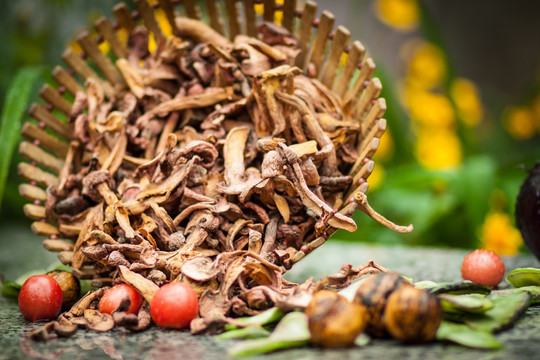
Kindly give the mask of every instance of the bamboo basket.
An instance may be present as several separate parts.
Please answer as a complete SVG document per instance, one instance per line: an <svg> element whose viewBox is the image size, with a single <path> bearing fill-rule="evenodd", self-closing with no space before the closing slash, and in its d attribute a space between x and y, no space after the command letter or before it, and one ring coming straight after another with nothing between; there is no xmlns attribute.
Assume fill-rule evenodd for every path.
<svg viewBox="0 0 540 360"><path fill-rule="evenodd" d="M58 253L58 257L63 264L70 265L73 254L74 242L80 230L77 226L62 226L46 221L47 187L58 185L72 138L72 134L68 125L62 118L71 113L72 99L78 91L86 91L84 83L87 78L100 79L114 88L122 85L123 79L111 58L122 58L127 56L127 44L121 41L118 33L119 29L131 30L138 25L144 26L157 38L165 36L155 16L155 9L163 9L172 28L175 29L175 16L182 14L193 19L206 19L213 29L231 39L239 33L257 37L257 24L263 21L275 21L276 13L281 13L282 25L297 37L302 51L296 60L296 65L334 91L353 107L362 130L357 141L358 161L351 167L352 185L344 194L344 200L338 211L350 215L359 207L356 202L347 201L350 197L368 190L368 179L374 167L373 158L388 122L383 118L386 108L385 98L379 97L382 89L380 80L374 76L375 64L371 58L365 58L365 47L358 41L351 41L349 31L343 26L334 27L335 18L329 11L323 11L320 18L316 18L317 4L308 0L300 9L296 0L285 0L282 5L270 0L226 0L222 2L211 0L202 1L188 0L160 0L150 6L146 0L133 0L136 10L132 11L126 4L120 3L113 7L114 21L101 16L94 24L96 36L92 36L90 31L82 32L77 40L84 53L77 54L69 48L61 55L66 66L56 66L52 72L55 85L44 84L39 93L43 103L30 106L29 115L36 121L27 121L22 128L23 141L18 152L29 161L18 164L18 173L27 182L20 185L19 190L21 196L30 202L23 206L25 215L34 221L31 226L32 231L44 239L42 244L46 250ZM322 245L335 230L329 226L323 236L316 238L307 245L310 251ZM103 54L98 46L104 39L109 43L111 54ZM303 251L297 251L291 258L293 265L307 254ZM255 8L256 4L263 4L264 10L262 16L256 14ZM81 269L76 275L81 278L92 278ZM347 54L347 61L342 65L341 59L343 54Z"/></svg>

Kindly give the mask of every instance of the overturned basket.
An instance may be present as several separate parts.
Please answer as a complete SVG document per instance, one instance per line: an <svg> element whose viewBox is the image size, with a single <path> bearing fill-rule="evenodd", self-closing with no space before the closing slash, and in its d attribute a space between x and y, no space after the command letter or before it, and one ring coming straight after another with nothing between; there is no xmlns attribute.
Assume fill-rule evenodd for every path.
<svg viewBox="0 0 540 360"><path fill-rule="evenodd" d="M281 5L272 1L205 1L205 9L200 9L194 0L161 0L150 5L144 0L134 0L137 11L132 11L123 3L114 7L115 24L103 17L95 22L96 37L85 31L77 38L83 53L68 49L62 54L68 70L58 66L51 73L58 87L45 84L40 92L44 105L33 104L29 113L38 123L26 122L21 130L26 141L20 144L19 152L31 162L18 164L19 175L29 182L20 186L20 195L32 202L24 206L25 215L34 220L32 231L45 238L43 245L48 251L57 252L61 262L74 267L76 277L92 279L95 286L109 285L115 275L111 265L124 265L145 275L166 263L176 270L147 276L158 284L174 279L191 256L199 257L199 262L190 264L205 267L209 260L224 251L248 250L261 257L261 261L285 270L323 243L339 227L354 230L355 226L350 217L357 207L399 232L411 229L396 226L372 211L365 199L369 176L374 167L373 157L387 123L382 117L386 108L385 100L379 97L382 83L374 77L375 65L371 58L363 59L365 49L358 40L349 44L349 31L341 26L333 31L334 17L325 10L317 20L315 3L307 2L302 10L296 10L296 0L286 0ZM203 101L197 107L210 109L210 115L234 118L224 134L201 138L191 132L185 134L222 152L228 147L233 155L225 155L224 163L206 164L207 150L196 151L188 156L172 134L181 134L192 122L184 105L175 105L164 118L160 112L139 110L139 114L124 119L127 123L102 122L101 140L87 138L93 149L77 136L76 115L96 114L95 99L111 98L120 93L135 93L134 99L141 99L139 77L129 70L153 56L146 54L133 63L132 48L141 37L153 36L158 48L171 41L163 32L155 15L157 11L165 15L178 43L170 45L183 52L180 38L193 36L190 19L206 19L215 33L226 34L231 41L239 34L260 38L259 25L278 36L287 36L285 29L272 25L277 13L282 13L281 23L297 41L300 50L293 63L323 92L327 88L333 90L339 103L357 121L349 129L333 133L332 143L341 156L354 154L354 159L343 165L349 176L325 176L323 189L317 184L310 184L311 194L290 194L286 188L306 180L292 169L302 159L321 156L325 143L320 134L306 139L298 139L287 123L280 131L241 126L230 129L236 120L233 109L223 110L234 101L234 92L222 91L218 100L208 100L198 92L185 94L182 104ZM256 132L257 154L245 154L253 162L264 162L269 151L278 155L282 181L269 198L260 194L265 191L259 183L238 202L239 193L221 192L214 187L200 185L195 178L209 176L214 168L225 169L225 178L217 176L219 181L230 188L238 175L227 169L227 161L234 167L244 162L244 149ZM147 190L152 181L163 184L174 171L165 169L163 158L172 153L183 157L182 167L195 155L203 165L196 167L200 173L187 176L173 188L166 191L167 196L178 196L177 202L157 199L164 194L156 192L134 204L129 205L128 189ZM143 151L131 143L136 137L127 137L128 127L143 117L148 121L161 122L161 131L147 136ZM131 170L142 173L140 182L119 189L122 178ZM246 94L244 109L250 106L249 114L261 112L261 101ZM282 96L281 111L289 114L295 106L290 92ZM288 82L294 72L291 66L280 69L278 85ZM218 230L202 223L221 211L227 215L217 221ZM319 202L326 200L315 212L298 206L307 201ZM202 229L198 243L181 252L197 229ZM263 53L273 51L259 40L249 45ZM163 245L159 237L180 237L175 245ZM108 245L109 259L96 252L96 245ZM226 61L230 55L211 44L220 60ZM142 260L141 245L150 246L154 252ZM105 40L110 46L110 53L102 53L98 45ZM93 174L93 185L85 184L81 176ZM263 17L257 15L254 7L264 3ZM130 41L122 41L121 31L130 34ZM220 15L223 9L226 14L226 30ZM301 146L289 144L293 136ZM294 179L286 179L287 166ZM330 129L339 130L340 124L331 124ZM312 135L318 131L304 124ZM348 55L345 64L340 63L344 53ZM185 18L176 18L176 12L185 14ZM113 169L107 178L103 169ZM127 107L111 102L110 107ZM132 267L134 256L139 267ZM206 39L207 33L194 36ZM305 224L294 222L314 219ZM238 152L230 149L240 144ZM61 206L70 208L62 214Z"/></svg>

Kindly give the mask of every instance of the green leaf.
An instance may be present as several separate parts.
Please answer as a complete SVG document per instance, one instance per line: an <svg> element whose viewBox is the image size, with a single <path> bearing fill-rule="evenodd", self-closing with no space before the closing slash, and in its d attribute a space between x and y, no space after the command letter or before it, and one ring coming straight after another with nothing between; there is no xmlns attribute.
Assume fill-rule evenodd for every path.
<svg viewBox="0 0 540 360"><path fill-rule="evenodd" d="M248 356L265 353L281 349L304 346L308 344L310 339L307 316L302 312L293 312L286 315L278 324L270 336L267 338L248 340L238 343L231 348L228 353L231 356L241 357L242 356Z"/></svg>
<svg viewBox="0 0 540 360"><path fill-rule="evenodd" d="M501 296L520 293L526 293L530 294L529 305L530 306L540 305L540 286L523 286L523 287L511 289L499 290L492 292L495 294L501 295Z"/></svg>
<svg viewBox="0 0 540 360"><path fill-rule="evenodd" d="M17 298L18 295L21 288L21 285L14 282L8 281L10 280L6 280L2 282L0 292L2 296L10 298Z"/></svg>
<svg viewBox="0 0 540 360"><path fill-rule="evenodd" d="M269 331L259 326L248 326L248 327L227 331L217 336L217 338L222 339L251 339L256 338L267 337L271 334Z"/></svg>
<svg viewBox="0 0 540 360"><path fill-rule="evenodd" d="M276 307L274 307L254 316L238 318L234 321L240 325L227 325L225 329L228 330L232 330L237 329L242 326L246 326L259 325L259 326L266 325L279 321L285 314Z"/></svg>
<svg viewBox="0 0 540 360"><path fill-rule="evenodd" d="M506 277L507 282L514 287L518 288L526 286L540 286L540 269L534 268L519 268L511 271Z"/></svg>
<svg viewBox="0 0 540 360"><path fill-rule="evenodd" d="M490 332L474 330L463 324L459 324L447 321L443 321L439 328L436 336L437 340L453 342L470 348L487 349L498 349L502 346Z"/></svg>
<svg viewBox="0 0 540 360"><path fill-rule="evenodd" d="M444 312L459 313L465 312L468 313L483 313L492 308L494 305L492 301L481 294L470 294L462 295L444 294L440 294L439 297Z"/></svg>
<svg viewBox="0 0 540 360"><path fill-rule="evenodd" d="M31 67L29 68L24 68L16 74L7 92L1 116L0 125L0 153L2 157L2 162L0 162L0 205L1 205L4 193L6 181L14 149L19 138L21 119L27 106L29 95L36 78L40 75L40 69Z"/></svg>
<svg viewBox="0 0 540 360"><path fill-rule="evenodd" d="M464 318L464 322L473 329L489 332L497 332L511 327L519 317L527 308L531 297L530 293L525 291L507 294L494 292L486 297L493 302L493 307L483 314L470 314Z"/></svg>
<svg viewBox="0 0 540 360"><path fill-rule="evenodd" d="M469 281L460 281L462 282L446 283L440 283L436 284L437 286L429 288L425 287L427 289L431 292L437 294L441 294L445 293L452 294L471 294L475 293L487 295L491 292L491 287L483 285L473 283Z"/></svg>

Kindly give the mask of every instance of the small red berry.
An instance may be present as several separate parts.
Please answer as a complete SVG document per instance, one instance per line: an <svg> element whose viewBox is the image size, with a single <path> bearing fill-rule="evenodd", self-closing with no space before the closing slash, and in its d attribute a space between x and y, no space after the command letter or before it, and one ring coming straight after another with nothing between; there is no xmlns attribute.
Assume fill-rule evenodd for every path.
<svg viewBox="0 0 540 360"><path fill-rule="evenodd" d="M151 316L154 321L159 327L181 329L189 326L190 322L198 315L198 300L197 296L191 287L186 282L173 282L162 286L155 295L150 304L150 308Z"/></svg>
<svg viewBox="0 0 540 360"><path fill-rule="evenodd" d="M495 287L502 281L505 271L505 265L499 256L492 251L478 249L471 252L464 257L463 263L461 268L462 278L465 280L469 280L475 283L488 286Z"/></svg>
<svg viewBox="0 0 540 360"><path fill-rule="evenodd" d="M124 298L129 298L130 302L130 308L125 312L132 314L137 314L143 302L143 298L141 294L137 292L134 288L127 284L122 283L114 286L106 290L99 303L98 308L100 312L110 314L118 309L122 302Z"/></svg>
<svg viewBox="0 0 540 360"><path fill-rule="evenodd" d="M18 296L18 303L20 311L27 320L34 321L45 319L54 319L59 313L62 306L63 296L61 288L55 279L48 275L35 275L27 279L22 286Z"/></svg>

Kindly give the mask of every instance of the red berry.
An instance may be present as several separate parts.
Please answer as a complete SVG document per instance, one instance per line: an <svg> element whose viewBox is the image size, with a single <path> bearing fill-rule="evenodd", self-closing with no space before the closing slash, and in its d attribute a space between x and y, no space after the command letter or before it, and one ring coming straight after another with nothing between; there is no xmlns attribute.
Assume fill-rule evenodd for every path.
<svg viewBox="0 0 540 360"><path fill-rule="evenodd" d="M150 304L150 310L152 318L159 327L181 329L189 326L190 322L198 315L198 299L196 294L188 284L183 282L173 282L163 286L158 290Z"/></svg>
<svg viewBox="0 0 540 360"><path fill-rule="evenodd" d="M127 284L118 284L109 289L106 290L99 303L98 308L100 312L110 314L116 310L120 306L123 299L128 298L130 299L130 308L125 312L132 314L137 314L143 302L143 299L140 293L137 292L134 288Z"/></svg>
<svg viewBox="0 0 540 360"><path fill-rule="evenodd" d="M27 320L34 321L45 319L53 319L58 315L61 309L63 298L62 291L58 283L50 275L36 275L28 278L22 286L18 296L18 303L20 311Z"/></svg>
<svg viewBox="0 0 540 360"><path fill-rule="evenodd" d="M498 285L502 281L505 271L505 265L499 256L495 252L479 249L468 253L464 258L463 263L461 268L462 278L473 282L479 284L494 287Z"/></svg>

